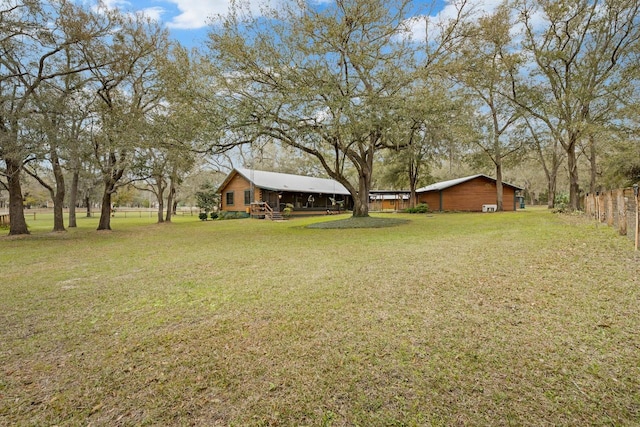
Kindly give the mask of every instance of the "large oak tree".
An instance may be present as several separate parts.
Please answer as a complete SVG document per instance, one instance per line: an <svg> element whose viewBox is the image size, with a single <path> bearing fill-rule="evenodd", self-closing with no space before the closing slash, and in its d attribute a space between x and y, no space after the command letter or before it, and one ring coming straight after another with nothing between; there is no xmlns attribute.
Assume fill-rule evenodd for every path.
<svg viewBox="0 0 640 427"><path fill-rule="evenodd" d="M221 148L258 141L262 138L274 139L315 157L331 177L345 186L354 199L354 216L366 216L375 155L387 148L400 149L390 134L398 118L407 111L406 95L415 81L418 62L416 44L408 38L408 1L354 0L339 0L321 7L305 2L288 2L261 19L251 18L237 10L216 25L210 35L211 61L220 102L226 109L227 122ZM357 182L349 180L347 171L357 170Z"/></svg>

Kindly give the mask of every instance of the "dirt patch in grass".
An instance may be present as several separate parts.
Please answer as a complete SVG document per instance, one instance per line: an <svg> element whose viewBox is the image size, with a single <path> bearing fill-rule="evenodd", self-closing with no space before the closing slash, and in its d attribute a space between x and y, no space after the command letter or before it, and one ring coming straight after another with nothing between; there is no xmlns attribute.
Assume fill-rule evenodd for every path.
<svg viewBox="0 0 640 427"><path fill-rule="evenodd" d="M341 229L364 228L378 228L393 227L409 223L409 219L397 218L367 217L349 217L351 218L321 222L307 225L307 228L318 229Z"/></svg>

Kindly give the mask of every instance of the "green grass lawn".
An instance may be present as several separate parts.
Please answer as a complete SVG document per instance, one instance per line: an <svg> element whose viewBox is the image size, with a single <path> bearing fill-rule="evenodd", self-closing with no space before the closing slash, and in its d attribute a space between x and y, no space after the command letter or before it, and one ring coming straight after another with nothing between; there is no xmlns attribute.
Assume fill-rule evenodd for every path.
<svg viewBox="0 0 640 427"><path fill-rule="evenodd" d="M630 240L616 235L615 231L574 217L552 215L545 210L528 209L518 213L472 214L392 215L410 222L389 228L309 229L306 225L348 216L308 218L281 222L258 220L200 221L195 217L177 217L173 224L155 225L155 218L113 218L113 232L96 232L97 219L79 218L79 229L50 234L51 224L44 215L29 221L31 237L0 237L0 425L232 425L236 426L545 425L638 425L640 419L640 259Z"/></svg>

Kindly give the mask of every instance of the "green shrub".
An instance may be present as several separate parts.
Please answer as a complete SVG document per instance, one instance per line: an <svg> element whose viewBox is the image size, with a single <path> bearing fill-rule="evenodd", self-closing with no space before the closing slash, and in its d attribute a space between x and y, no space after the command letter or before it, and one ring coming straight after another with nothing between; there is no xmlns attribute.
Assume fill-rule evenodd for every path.
<svg viewBox="0 0 640 427"><path fill-rule="evenodd" d="M287 203L285 208L283 209L282 213L285 218L289 218L291 215L293 211L293 205L289 203Z"/></svg>
<svg viewBox="0 0 640 427"><path fill-rule="evenodd" d="M426 213L430 212L428 205L425 203L421 203L416 206L412 208L405 209L405 213Z"/></svg>
<svg viewBox="0 0 640 427"><path fill-rule="evenodd" d="M218 214L217 219L220 220L225 220L238 219L247 218L251 215L247 214L249 213L237 211L239 212L231 211L220 211Z"/></svg>
<svg viewBox="0 0 640 427"><path fill-rule="evenodd" d="M555 202L553 212L556 213L564 213L568 211L569 203L569 195L566 193L558 193L555 198Z"/></svg>
<svg viewBox="0 0 640 427"><path fill-rule="evenodd" d="M201 212L199 215L199 219L203 221L206 221L208 217L208 214L204 212Z"/></svg>
<svg viewBox="0 0 640 427"><path fill-rule="evenodd" d="M210 218L213 220L217 219L218 217L218 213L216 212L211 212L210 214Z"/></svg>

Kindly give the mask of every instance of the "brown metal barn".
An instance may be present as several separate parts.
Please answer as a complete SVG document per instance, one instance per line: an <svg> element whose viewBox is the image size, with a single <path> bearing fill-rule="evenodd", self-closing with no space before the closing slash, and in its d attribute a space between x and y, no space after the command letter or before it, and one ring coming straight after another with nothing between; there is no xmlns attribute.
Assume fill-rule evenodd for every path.
<svg viewBox="0 0 640 427"><path fill-rule="evenodd" d="M491 211L497 208L497 192L495 179L482 174L470 176L436 183L416 190L419 203L427 203L431 211ZM503 211L515 211L517 207L517 193L523 189L514 185L503 182Z"/></svg>

